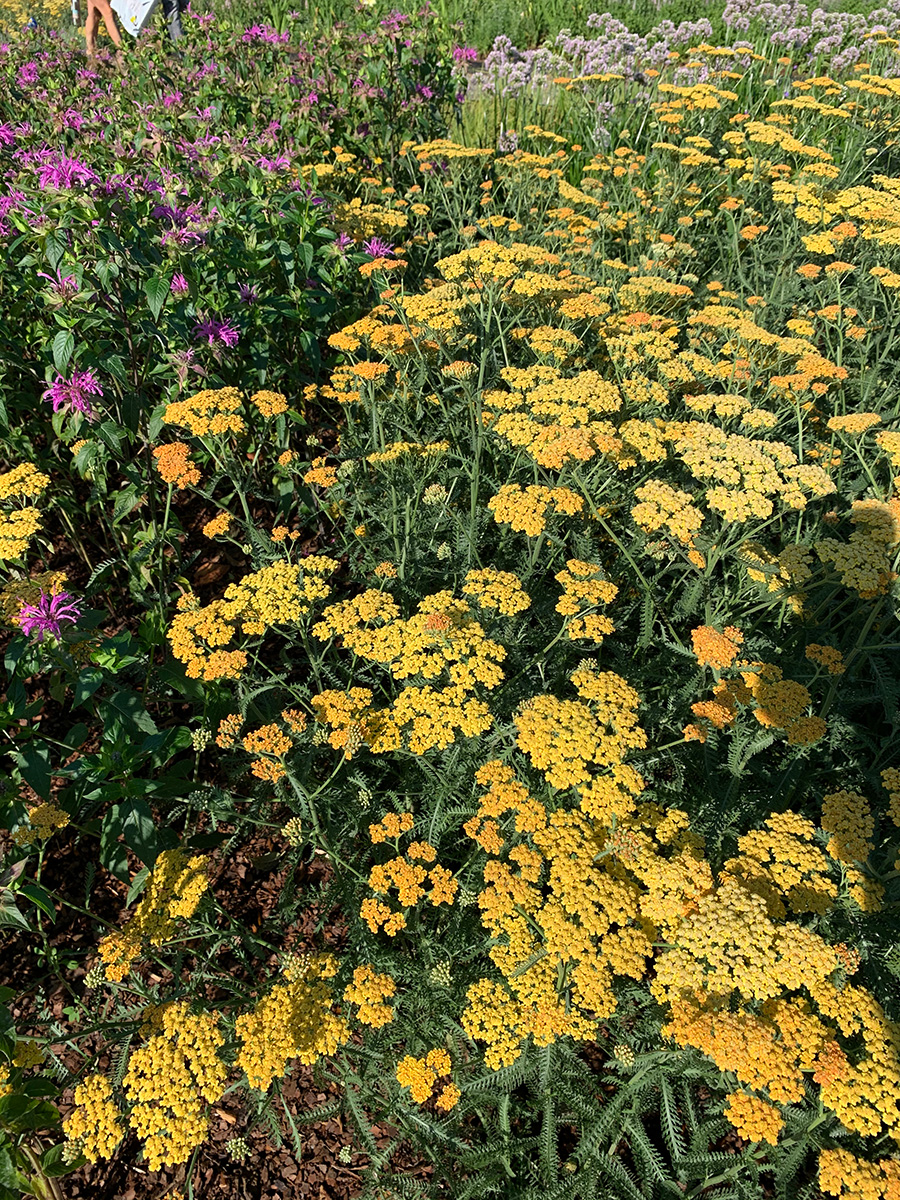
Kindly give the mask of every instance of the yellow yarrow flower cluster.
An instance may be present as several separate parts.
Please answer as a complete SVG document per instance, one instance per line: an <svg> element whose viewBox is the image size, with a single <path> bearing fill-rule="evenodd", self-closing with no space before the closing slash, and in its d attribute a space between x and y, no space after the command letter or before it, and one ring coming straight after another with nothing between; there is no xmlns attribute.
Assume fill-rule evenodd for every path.
<svg viewBox="0 0 900 1200"><path fill-rule="evenodd" d="M179 847L161 852L148 878L136 912L121 931L115 931L101 940L99 950L108 980L120 980L126 977L145 942L157 947L174 934L178 920L192 918L209 886L208 861L204 855L192 856Z"/></svg>
<svg viewBox="0 0 900 1200"><path fill-rule="evenodd" d="M295 1058L305 1064L312 1064L318 1057L331 1055L350 1038L350 1029L346 1022L332 1013L332 993L328 981L337 973L337 962L331 954L310 957L291 966L289 982L276 984L250 1011L237 1017L235 1031L242 1044L237 1056L237 1066L244 1072L251 1087L266 1091L273 1079L283 1076L289 1062Z"/></svg>
<svg viewBox="0 0 900 1200"><path fill-rule="evenodd" d="M584 511L584 500L569 489L562 487L550 488L540 485L504 484L499 492L487 502L497 524L509 524L514 531L526 533L530 537L537 537L545 528L548 509L557 514L573 515Z"/></svg>
<svg viewBox="0 0 900 1200"><path fill-rule="evenodd" d="M635 497L640 502L631 509L631 515L637 525L646 533L653 534L664 528L679 542L691 547L703 521L703 514L694 504L691 494L674 488L660 481L652 481L635 489Z"/></svg>
<svg viewBox="0 0 900 1200"><path fill-rule="evenodd" d="M412 1099L419 1104L425 1103L432 1095L436 1084L441 1076L448 1076L451 1069L451 1061L448 1052L441 1048L431 1049L421 1060L407 1054L396 1066L396 1077L401 1086L409 1087ZM436 1099L436 1106L449 1112L457 1103L461 1094L458 1088L450 1081L443 1086Z"/></svg>
<svg viewBox="0 0 900 1200"><path fill-rule="evenodd" d="M33 463L27 462L18 465L9 471L0 474L0 501L12 499L35 499L41 495L51 483L49 476L39 471Z"/></svg>
<svg viewBox="0 0 900 1200"><path fill-rule="evenodd" d="M37 508L27 507L7 513L0 511L0 560L21 558L42 524Z"/></svg>
<svg viewBox="0 0 900 1200"><path fill-rule="evenodd" d="M240 413L243 407L243 397L236 388L227 387L216 390L203 390L191 397L167 404L163 416L163 423L187 428L194 436L201 437L208 434L221 435L232 433L239 434L245 432L247 427Z"/></svg>
<svg viewBox="0 0 900 1200"><path fill-rule="evenodd" d="M493 723L488 705L471 694L481 687L494 688L504 679L500 663L507 657L505 648L488 637L466 601L455 598L449 590L424 597L411 617L403 619L395 602L379 591L370 590L354 598L328 606L312 631L321 641L340 635L345 647L361 657L384 665L398 682L417 676L427 681L441 681L443 686L432 686L431 682L404 687L389 708L372 710L370 688L350 688L347 693L325 692L311 700L320 717L335 730L328 740L351 754L364 743L374 754L396 749L404 737L411 751L417 754L452 744L458 732L468 737L485 731Z"/></svg>
<svg viewBox="0 0 900 1200"><path fill-rule="evenodd" d="M461 590L463 594L472 598L480 609L496 610L503 616L512 616L529 608L531 604L529 596L524 592L520 580L515 574L490 568L470 570L466 576Z"/></svg>
<svg viewBox="0 0 900 1200"><path fill-rule="evenodd" d="M826 854L817 843L817 831L812 822L792 812L770 815L761 831L752 831L738 839L738 853L723 866L722 877L735 876L745 888L764 898L770 918L785 919L788 908L795 914L810 912L822 914L828 911L836 901L838 889L829 876L832 865ZM834 856L830 846L827 854Z"/></svg>
<svg viewBox="0 0 900 1200"><path fill-rule="evenodd" d="M897 577L892 565L895 548L900 540L900 500L895 499L888 503L872 500L853 501L850 519L855 528L846 543L833 538L820 539L815 545L815 550L822 563L832 564L846 587L854 589L862 599L873 599L888 592Z"/></svg>
<svg viewBox="0 0 900 1200"><path fill-rule="evenodd" d="M406 913L396 911L383 901L374 897L390 895L391 890L396 890L398 902L404 910L415 906L426 896L433 907L443 904L452 905L458 889L458 883L447 868L437 864L428 870L421 862L435 862L436 850L427 842L414 842L409 845L405 856L398 856L382 864L375 864L370 871L368 881L375 896L364 899L361 905L360 914L375 934L382 928L390 937L406 927ZM370 831L374 829L380 833L381 827L371 826ZM400 822L394 822L390 828L397 828ZM377 833L372 841L381 840ZM431 885L426 892L425 882Z"/></svg>
<svg viewBox="0 0 900 1200"><path fill-rule="evenodd" d="M819 1186L824 1194L846 1200L894 1200L900 1191L900 1160L889 1158L874 1162L861 1159L848 1150L836 1148L819 1151Z"/></svg>
<svg viewBox="0 0 900 1200"><path fill-rule="evenodd" d="M129 1114L129 1124L144 1141L144 1152L151 1170L187 1161L193 1151L207 1139L209 1128L209 1106L220 1099L225 1089L227 1069L218 1052L225 1042L215 1013L191 1014L187 1000L164 1005L156 1015L161 1030L150 1037L145 1045L131 1054L123 1083L124 1092L132 1105Z"/></svg>
<svg viewBox="0 0 900 1200"><path fill-rule="evenodd" d="M729 1095L725 1108L725 1116L741 1136L752 1142L766 1141L775 1146L784 1125L782 1114L777 1107L757 1097L744 1092L739 1092Z"/></svg>
<svg viewBox="0 0 900 1200"><path fill-rule="evenodd" d="M301 565L280 561L251 573L227 588L223 598L201 607L186 607L175 615L167 635L175 657L185 664L188 677L210 681L222 678L237 678L246 666L247 656L243 650L224 650L238 635L263 636L272 626L298 623L317 600L327 598L331 590L323 579L339 565L325 555L305 559Z"/></svg>
<svg viewBox="0 0 900 1200"><path fill-rule="evenodd" d="M611 603L618 594L617 586L602 578L603 570L600 565L575 559L568 559L565 570L556 573L555 580L562 585L563 591L555 610L566 618L566 632L570 640L590 640L598 644L616 628L607 616L590 612L598 605Z"/></svg>
<svg viewBox="0 0 900 1200"><path fill-rule="evenodd" d="M377 974L371 964L364 964L354 970L353 982L344 989L344 999L358 1006L357 1018L360 1022L373 1028L380 1028L394 1020L393 1008L384 1001L393 997L396 991L396 984L389 974Z"/></svg>
<svg viewBox="0 0 900 1200"><path fill-rule="evenodd" d="M627 753L646 746L646 735L637 720L638 694L616 673L583 670L572 676L582 700L561 700L550 694L538 695L521 705L515 717L518 744L554 788L565 788L591 779L590 765L608 768L623 762Z"/></svg>
<svg viewBox="0 0 900 1200"><path fill-rule="evenodd" d="M119 1109L113 1098L112 1086L105 1076L94 1073L76 1086L74 1094L75 1108L63 1121L63 1129L70 1143L74 1143L87 1160L93 1163L111 1156L125 1133Z"/></svg>

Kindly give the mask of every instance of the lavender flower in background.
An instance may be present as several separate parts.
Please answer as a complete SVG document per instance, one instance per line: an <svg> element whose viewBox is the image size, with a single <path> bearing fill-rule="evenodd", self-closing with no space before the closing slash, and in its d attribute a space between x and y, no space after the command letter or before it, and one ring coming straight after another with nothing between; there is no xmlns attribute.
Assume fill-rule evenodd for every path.
<svg viewBox="0 0 900 1200"><path fill-rule="evenodd" d="M236 346L240 337L239 329L228 321L219 319L215 317L210 317L194 326L194 337L198 340L206 340L208 345L212 347L218 344L222 344L229 348Z"/></svg>
<svg viewBox="0 0 900 1200"><path fill-rule="evenodd" d="M43 642L45 635L49 634L57 639L61 638L63 622L74 624L81 618L82 611L78 602L64 590L50 595L42 591L37 604L31 605L23 603L18 614L18 625L27 636L36 635L37 642Z"/></svg>
<svg viewBox="0 0 900 1200"><path fill-rule="evenodd" d="M498 152L505 154L513 154L518 148L518 134L514 131L508 131L504 132L501 127L501 132L498 141Z"/></svg>
<svg viewBox="0 0 900 1200"><path fill-rule="evenodd" d="M91 403L91 397L103 397L103 391L98 379L92 370L81 371L75 368L70 379L58 374L53 384L42 395L42 399L52 403L53 411L67 410L80 413L89 420L93 420L96 414Z"/></svg>
<svg viewBox="0 0 900 1200"><path fill-rule="evenodd" d="M375 236L363 243L362 250L374 258L385 257L394 254L394 248L381 238Z"/></svg>
<svg viewBox="0 0 900 1200"><path fill-rule="evenodd" d="M182 273L177 273L173 275L170 285L170 292L179 299L185 297L189 292L189 285L188 281Z"/></svg>

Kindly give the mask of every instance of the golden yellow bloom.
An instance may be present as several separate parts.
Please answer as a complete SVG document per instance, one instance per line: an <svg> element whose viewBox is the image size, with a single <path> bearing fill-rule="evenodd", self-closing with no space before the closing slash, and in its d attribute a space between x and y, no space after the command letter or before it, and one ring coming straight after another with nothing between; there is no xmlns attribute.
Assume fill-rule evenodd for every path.
<svg viewBox="0 0 900 1200"><path fill-rule="evenodd" d="M223 511L204 525L202 531L205 537L212 539L227 532L232 520L230 513Z"/></svg>
<svg viewBox="0 0 900 1200"><path fill-rule="evenodd" d="M0 500L7 500L13 498L36 498L42 494L50 484L50 478L38 470L34 464L27 462L21 464L9 471L0 474Z"/></svg>
<svg viewBox="0 0 900 1200"><path fill-rule="evenodd" d="M20 558L28 547L32 539L40 527L41 521L37 510L31 506L8 513L0 513L0 560Z"/></svg>
<svg viewBox="0 0 900 1200"><path fill-rule="evenodd" d="M75 1107L63 1123L64 1131L70 1142L77 1143L85 1157L92 1163L102 1158L109 1158L124 1135L124 1129L118 1108L114 1101L111 1084L105 1076L95 1074L88 1077L76 1087L74 1095Z"/></svg>
<svg viewBox="0 0 900 1200"><path fill-rule="evenodd" d="M735 660L744 639L740 630L732 626L727 626L722 634L711 626L701 626L691 631L691 635L694 651L700 666L709 666L718 671L728 668Z"/></svg>
<svg viewBox="0 0 900 1200"><path fill-rule="evenodd" d="M163 419L166 424L184 426L195 436L201 437L207 434L221 435L228 433L242 433L246 431L246 423L239 414L243 404L242 396L236 388L228 387L217 390L204 390L187 399L173 402L166 406Z"/></svg>
<svg viewBox="0 0 900 1200"><path fill-rule="evenodd" d="M344 999L358 1005L357 1019L363 1024L376 1028L380 1028L394 1020L393 1008L384 1002L392 997L396 991L396 984L388 974L377 974L371 965L365 964L354 970L353 982L346 987L343 994Z"/></svg>
<svg viewBox="0 0 900 1200"><path fill-rule="evenodd" d="M725 1109L725 1116L741 1136L752 1142L766 1141L772 1144L776 1144L784 1123L781 1113L775 1106L759 1098L744 1092L738 1092L729 1096Z"/></svg>
<svg viewBox="0 0 900 1200"><path fill-rule="evenodd" d="M190 448L185 443L173 442L154 448L153 454L159 474L165 482L181 489L199 483L202 474L190 459Z"/></svg>
<svg viewBox="0 0 900 1200"><path fill-rule="evenodd" d="M286 398L283 394L264 390L255 393L250 396L250 403L254 405L264 417L271 418L287 411L288 407Z"/></svg>

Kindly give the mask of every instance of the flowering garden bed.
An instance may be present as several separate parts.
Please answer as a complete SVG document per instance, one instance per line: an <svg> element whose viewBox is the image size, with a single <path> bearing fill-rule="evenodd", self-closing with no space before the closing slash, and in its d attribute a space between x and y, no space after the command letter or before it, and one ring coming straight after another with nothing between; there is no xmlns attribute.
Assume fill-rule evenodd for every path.
<svg viewBox="0 0 900 1200"><path fill-rule="evenodd" d="M433 20L371 10L305 41L298 24L229 27L195 15L177 61L153 38L90 66L64 39L29 31L0 45L0 549L7 782L0 798L0 1198L289 1196L878 1198L900 1195L900 958L897 948L900 787L897 589L900 531L898 56L894 14L746 13L734 0L721 46L696 23L631 40L604 20L527 58L500 43L478 71Z"/></svg>

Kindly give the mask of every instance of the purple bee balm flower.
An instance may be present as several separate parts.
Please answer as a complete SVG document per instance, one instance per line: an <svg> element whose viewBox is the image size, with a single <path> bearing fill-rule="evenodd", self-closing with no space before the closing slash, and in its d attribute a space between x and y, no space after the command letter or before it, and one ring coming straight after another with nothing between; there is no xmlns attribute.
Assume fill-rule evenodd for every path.
<svg viewBox="0 0 900 1200"><path fill-rule="evenodd" d="M362 247L363 251L375 258L383 257L394 254L393 247L381 238L375 236L364 242Z"/></svg>
<svg viewBox="0 0 900 1200"><path fill-rule="evenodd" d="M259 295L253 285L241 284L239 287L239 300L249 306L257 302Z"/></svg>
<svg viewBox="0 0 900 1200"><path fill-rule="evenodd" d="M46 279L50 282L50 289L59 300L66 300L78 294L79 288L77 279L72 275L63 276L61 270L57 268L56 277L44 272L38 272L38 277Z"/></svg>
<svg viewBox="0 0 900 1200"><path fill-rule="evenodd" d="M194 336L199 340L206 339L208 346L214 346L218 342L230 348L236 346L240 335L238 329L228 321L224 321L211 316L194 327Z"/></svg>
<svg viewBox="0 0 900 1200"><path fill-rule="evenodd" d="M177 297L181 298L187 295L189 291L189 284L185 276L180 273L176 273L172 278L170 285L170 292Z"/></svg>
<svg viewBox="0 0 900 1200"><path fill-rule="evenodd" d="M37 83L39 76L39 68L36 62L32 61L23 65L19 70L17 77L17 82L20 87L27 87Z"/></svg>
<svg viewBox="0 0 900 1200"><path fill-rule="evenodd" d="M456 45L453 49L452 54L453 58L456 62L473 61L477 61L478 56L478 52L476 48Z"/></svg>
<svg viewBox="0 0 900 1200"><path fill-rule="evenodd" d="M76 159L70 159L63 154L50 151L39 152L38 181L40 188L69 189L76 185L96 182L99 178L90 167Z"/></svg>
<svg viewBox="0 0 900 1200"><path fill-rule="evenodd" d="M82 371L75 369L70 380L66 380L63 376L58 374L53 384L42 395L42 399L52 402L54 413L66 408L83 414L89 420L94 419L95 414L90 400L91 396L103 396L103 391L97 378L91 370Z"/></svg>
<svg viewBox="0 0 900 1200"><path fill-rule="evenodd" d="M36 605L22 604L18 617L18 625L27 636L36 635L36 641L43 642L45 634L49 634L58 639L61 637L61 627L63 622L74 624L78 621L82 614L79 604L71 595L63 591L53 594L42 592Z"/></svg>

